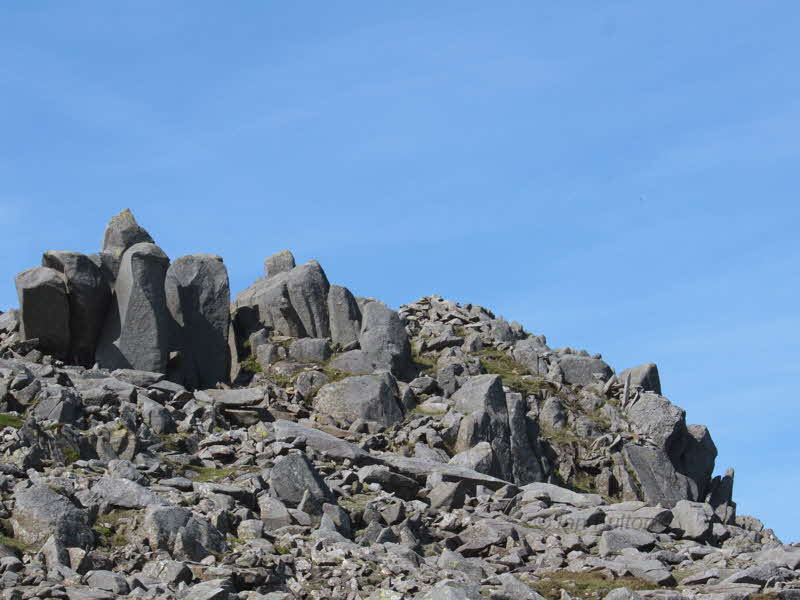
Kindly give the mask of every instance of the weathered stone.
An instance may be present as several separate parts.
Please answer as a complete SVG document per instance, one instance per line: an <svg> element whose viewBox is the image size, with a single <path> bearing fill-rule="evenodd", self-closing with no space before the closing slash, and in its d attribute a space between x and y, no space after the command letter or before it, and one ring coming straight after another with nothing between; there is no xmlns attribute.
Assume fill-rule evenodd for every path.
<svg viewBox="0 0 800 600"><path fill-rule="evenodd" d="M572 354L568 354L560 357L559 361L559 365L566 383L573 384L587 385L596 382L595 375L599 376L599 381L605 381L613 375L613 371L604 361L586 356Z"/></svg>
<svg viewBox="0 0 800 600"><path fill-rule="evenodd" d="M289 347L289 359L299 362L315 362L322 363L328 361L331 356L331 351L329 341L325 338L304 338L293 341Z"/></svg>
<svg viewBox="0 0 800 600"><path fill-rule="evenodd" d="M652 363L647 363L639 366L624 370L617 376L620 381L624 383L630 374L630 387L640 387L646 391L652 392L661 396L661 387L659 373L656 365Z"/></svg>
<svg viewBox="0 0 800 600"><path fill-rule="evenodd" d="M309 494L309 501L304 510L316 515L321 515L323 503L336 503L332 493L312 464L304 454L292 453L278 459L270 472L270 486L272 493L290 507L297 507L302 502L305 493Z"/></svg>
<svg viewBox="0 0 800 600"><path fill-rule="evenodd" d="M678 501L697 497L696 487L693 481L676 471L665 451L659 448L626 444L623 449L623 453L628 465L638 481L644 500L653 505L658 504L668 508L673 507Z"/></svg>
<svg viewBox="0 0 800 600"><path fill-rule="evenodd" d="M77 252L49 251L43 255L42 265L63 273L68 289L70 344L70 359L76 364L90 367L94 364L96 345L104 324L111 300L109 285L99 268L86 256Z"/></svg>
<svg viewBox="0 0 800 600"><path fill-rule="evenodd" d="M393 376L387 372L382 374L353 376L322 386L314 397L314 408L317 413L330 416L349 426L360 418L387 426L402 421L403 415L397 384Z"/></svg>
<svg viewBox="0 0 800 600"><path fill-rule="evenodd" d="M475 433L470 435L459 433L458 451L466 450L466 444L473 444L479 441L486 441L490 443L493 451L493 464L490 474L508 481L513 481L513 474L510 433L505 395L500 377L496 375L478 375L470 378L452 397L455 410L467 414L481 410L485 416ZM466 432L472 420L465 420L461 426ZM466 437L472 438L467 442Z"/></svg>
<svg viewBox="0 0 800 600"><path fill-rule="evenodd" d="M169 267L166 274L165 287L167 305L172 319L170 350L181 352L180 371L176 375L179 382L191 388L208 388L228 379L230 361L228 339L230 312L230 290L227 270L220 256L205 254L195 254L178 258Z"/></svg>
<svg viewBox="0 0 800 600"><path fill-rule="evenodd" d="M400 379L407 380L411 375L411 348L405 328L397 313L379 302L370 302L362 310L362 324L359 339L361 350L377 367L389 370Z"/></svg>
<svg viewBox="0 0 800 600"><path fill-rule="evenodd" d="M155 243L146 230L139 225L129 209L125 209L110 219L105 231L99 261L105 274L108 278L109 282L113 283L117 276L124 253L131 247L139 243Z"/></svg>
<svg viewBox="0 0 800 600"><path fill-rule="evenodd" d="M289 270L287 281L288 292L291 303L300 319L307 335L316 338L330 337L330 330L327 306L327 298L330 285L322 268L317 261L313 260Z"/></svg>
<svg viewBox="0 0 800 600"><path fill-rule="evenodd" d="M110 369L129 368L146 371L164 372L166 368L169 340L169 312L167 308L164 284L169 260L160 248L152 244L140 243L129 248L123 256L115 286L114 300L98 344L96 358L101 367Z"/></svg>
<svg viewBox="0 0 800 600"><path fill-rule="evenodd" d="M331 340L334 345L343 349L350 349L358 343L361 327L361 311L353 295L347 288L331 284L327 298L327 307L329 315Z"/></svg>
<svg viewBox="0 0 800 600"><path fill-rule="evenodd" d="M292 270L295 266L295 259L290 250L284 250L266 258L264 262L264 273L267 278Z"/></svg>
<svg viewBox="0 0 800 600"><path fill-rule="evenodd" d="M88 524L88 517L85 511L78 508L67 498L44 484L35 484L23 489L17 489L14 494L15 506L11 518L11 523L14 533L14 537L31 546L36 546L45 542L49 536L53 535L59 543L66 547L75 547L90 548L94 541L94 535Z"/></svg>
<svg viewBox="0 0 800 600"><path fill-rule="evenodd" d="M60 358L65 358L69 355L71 342L70 331L70 315L66 281L64 275L53 269L46 267L35 267L16 275L15 282L20 304L21 336L23 340L38 339L38 345L41 350Z"/></svg>
<svg viewBox="0 0 800 600"><path fill-rule="evenodd" d="M681 500L672 508L673 516L673 528L683 531L683 537L699 541L704 541L711 534L712 520L714 514L710 505L686 500Z"/></svg>
<svg viewBox="0 0 800 600"><path fill-rule="evenodd" d="M603 557L620 552L626 548L634 548L638 550L649 550L655 545L656 539L653 535L637 529L613 529L602 533L598 547L599 554Z"/></svg>

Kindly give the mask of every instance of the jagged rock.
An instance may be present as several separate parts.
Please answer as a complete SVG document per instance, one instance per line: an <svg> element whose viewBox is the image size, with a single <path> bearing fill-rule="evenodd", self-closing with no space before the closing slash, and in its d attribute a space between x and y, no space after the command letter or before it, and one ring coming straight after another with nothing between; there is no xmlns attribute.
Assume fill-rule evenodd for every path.
<svg viewBox="0 0 800 600"><path fill-rule="evenodd" d="M45 484L40 483L18 489L14 493L15 506L11 518L11 523L14 533L14 537L32 546L41 545L51 535L55 536L56 540L65 547L76 547L89 548L93 544L94 534L89 526L86 512L78 508L66 497L58 493Z"/></svg>
<svg viewBox="0 0 800 600"><path fill-rule="evenodd" d="M37 397L38 401L33 412L40 419L63 424L74 424L78 418L82 405L80 396L76 393L74 389L56 385L49 385Z"/></svg>
<svg viewBox="0 0 800 600"><path fill-rule="evenodd" d="M481 375L470 378L452 397L455 410L467 414L481 412L486 418L479 420L486 425L479 425L472 434L466 433L471 423L479 421L463 420L460 428L458 450L462 451L480 441L490 442L493 452L493 462L490 474L508 481L513 481L513 460L511 450L510 430L505 395L500 377L496 375ZM521 460L532 460L534 457L517 457Z"/></svg>
<svg viewBox="0 0 800 600"><path fill-rule="evenodd" d="M712 525L713 511L710 505L703 503L692 502L687 500L681 500L672 508L673 518L673 528L683 531L683 537L699 541L703 541L710 535Z"/></svg>
<svg viewBox="0 0 800 600"><path fill-rule="evenodd" d="M107 476L99 479L91 488L91 502L103 506L130 509L141 509L149 506L168 505L168 502L145 487L132 480Z"/></svg>
<svg viewBox="0 0 800 600"><path fill-rule="evenodd" d="M553 484L541 482L536 482L525 485L520 488L523 493L522 502L529 501L536 499L544 499L550 502L566 504L580 508L590 508L599 506L603 504L602 498L596 494L582 494Z"/></svg>
<svg viewBox="0 0 800 600"><path fill-rule="evenodd" d="M307 335L304 325L290 300L288 285L289 272L283 272L266 279L260 279L236 296L237 313L234 322L238 337L248 338L250 334L262 328L266 328L278 335L293 337L303 337Z"/></svg>
<svg viewBox="0 0 800 600"><path fill-rule="evenodd" d="M326 338L304 338L293 341L289 347L289 359L299 362L315 362L322 363L328 361L331 356L331 351L329 343Z"/></svg>
<svg viewBox="0 0 800 600"><path fill-rule="evenodd" d="M339 460L350 460L357 464L366 464L377 460L355 444L337 438L325 432L293 422L284 420L277 420L273 425L274 436L278 441L291 440L301 441L321 454L328 457Z"/></svg>
<svg viewBox="0 0 800 600"><path fill-rule="evenodd" d="M173 321L170 346L172 350L181 352L180 371L176 376L179 382L191 388L208 388L228 378L230 360L228 343L230 292L227 270L220 256L206 254L194 254L176 259L166 271L165 290L167 306Z"/></svg>
<svg viewBox="0 0 800 600"><path fill-rule="evenodd" d="M114 300L98 344L96 358L101 367L110 369L129 368L146 371L164 372L166 368L169 340L169 312L167 307L164 285L169 260L160 248L150 243L140 243L132 246L123 255L115 286Z"/></svg>
<svg viewBox="0 0 800 600"><path fill-rule="evenodd" d="M323 503L336 503L332 493L315 468L304 454L294 453L282 457L276 462L270 473L270 488L277 497L291 507L298 507L304 499L304 495L308 494L308 502L304 509L311 514L321 515Z"/></svg>
<svg viewBox="0 0 800 600"><path fill-rule="evenodd" d="M347 288L331 284L327 298L327 306L330 323L330 334L334 345L344 349L350 349L358 343L361 327L361 311L353 295Z"/></svg>
<svg viewBox="0 0 800 600"><path fill-rule="evenodd" d="M330 416L349 426L359 419L387 426L402 421L403 415L397 383L390 373L354 376L322 386L314 397L314 408L317 413Z"/></svg>
<svg viewBox="0 0 800 600"><path fill-rule="evenodd" d="M639 366L624 370L616 377L622 382L627 382L630 374L630 387L641 387L643 390L652 392L658 395L662 394L659 373L656 365L652 363L647 363Z"/></svg>
<svg viewBox="0 0 800 600"><path fill-rule="evenodd" d="M510 433L510 441L512 461L512 476L515 483L523 485L533 482L543 481L547 478L540 459L542 453L539 442L539 433L537 424L527 418L527 404L520 393L507 393L506 400Z"/></svg>
<svg viewBox="0 0 800 600"><path fill-rule="evenodd" d="M668 399L653 393L644 393L633 405L628 407L626 412L634 427L634 431L640 435L645 436L657 446L662 449L671 457L679 457L683 450L686 442L685 410L671 404Z"/></svg>
<svg viewBox="0 0 800 600"><path fill-rule="evenodd" d="M623 451L627 464L639 482L644 499L651 504L659 504L670 509L679 501L698 497L695 483L684 475L677 472L665 451L659 448L626 444Z"/></svg>
<svg viewBox="0 0 800 600"><path fill-rule="evenodd" d="M544 597L510 573L504 573L497 576L496 579L501 588L491 591L491 600L544 600ZM632 598L615 598L611 600L637 600Z"/></svg>
<svg viewBox="0 0 800 600"><path fill-rule="evenodd" d="M605 557L614 554L618 553L626 548L634 548L638 550L649 550L655 545L656 539L653 535L637 529L613 529L602 533L598 546L598 550L601 557Z"/></svg>
<svg viewBox="0 0 800 600"><path fill-rule="evenodd" d="M566 383L572 384L587 385L597 381L595 375L598 375L600 381L605 381L613 375L612 370L603 360L574 354L569 354L561 356L558 363Z"/></svg>
<svg viewBox="0 0 800 600"><path fill-rule="evenodd" d="M460 452L454 456L449 462L450 464L463 466L481 473L488 474L492 473L494 461L494 453L489 442L482 441L468 449Z"/></svg>
<svg viewBox="0 0 800 600"><path fill-rule="evenodd" d="M102 264L107 266L110 276L109 281L113 283L117 276L124 253L133 246L140 243L155 243L147 231L139 225L129 209L125 209L110 219L105 231L101 253Z"/></svg>
<svg viewBox="0 0 800 600"><path fill-rule="evenodd" d="M681 471L694 481L697 487L697 493L694 499L705 499L709 489L717 455L717 449L707 428L701 425L691 425L687 427L688 433L686 446L681 458Z"/></svg>
<svg viewBox="0 0 800 600"><path fill-rule="evenodd" d="M330 285L322 268L317 261L313 260L288 271L287 285L290 301L302 323L307 336L317 338L330 337L330 330L327 303L327 298Z"/></svg>
<svg viewBox="0 0 800 600"><path fill-rule="evenodd" d="M49 251L43 255L42 265L63 273L68 291L70 343L70 356L74 363L88 367L94 364L96 346L106 317L111 299L109 286L100 269L86 256L77 252Z"/></svg>
<svg viewBox="0 0 800 600"><path fill-rule="evenodd" d="M287 272L295 268L295 259L290 250L284 250L266 258L264 262L264 272L266 277L269 278L282 273Z"/></svg>
<svg viewBox="0 0 800 600"><path fill-rule="evenodd" d="M362 325L359 340L360 347L364 354L376 367L390 370L397 378L406 380L410 377L411 365L411 348L406 331L397 313L379 302L369 302L362 310Z"/></svg>
<svg viewBox="0 0 800 600"><path fill-rule="evenodd" d="M64 359L69 355L71 342L69 302L65 277L62 273L47 267L35 267L16 275L15 282L20 304L20 332L23 340L38 340L39 349Z"/></svg>

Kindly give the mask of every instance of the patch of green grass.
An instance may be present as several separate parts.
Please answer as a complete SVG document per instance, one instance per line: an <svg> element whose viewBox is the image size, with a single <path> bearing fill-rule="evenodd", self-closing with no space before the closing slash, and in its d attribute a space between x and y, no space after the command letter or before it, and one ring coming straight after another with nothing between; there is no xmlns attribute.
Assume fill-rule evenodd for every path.
<svg viewBox="0 0 800 600"><path fill-rule="evenodd" d="M156 436L162 441L164 450L172 452L179 452L184 449L183 442L185 440L190 436L186 433L173 433L171 434L163 434Z"/></svg>
<svg viewBox="0 0 800 600"><path fill-rule="evenodd" d="M350 376L350 374L335 368L325 365L322 369L323 372L328 379L329 383L340 381Z"/></svg>
<svg viewBox="0 0 800 600"><path fill-rule="evenodd" d="M252 354L244 360L240 362L240 366L242 370L253 374L257 373L261 373L263 369L256 359L255 355Z"/></svg>
<svg viewBox="0 0 800 600"><path fill-rule="evenodd" d="M20 416L4 413L0 413L0 428L5 427L11 427L15 429L19 429L24 424L24 420Z"/></svg>
<svg viewBox="0 0 800 600"><path fill-rule="evenodd" d="M124 521L134 521L137 514L135 510L117 510L106 514L98 516L96 523L92 528L94 532L98 535L100 545L111 548L119 548L127 545L129 541L122 526Z"/></svg>
<svg viewBox="0 0 800 600"><path fill-rule="evenodd" d="M526 396L538 394L546 389L552 389L551 385L543 377L531 374L529 370L504 352L491 348L486 348L477 353L485 373L500 375L504 385Z"/></svg>
<svg viewBox="0 0 800 600"><path fill-rule="evenodd" d="M216 468L202 467L191 465L187 465L187 469L192 471L196 474L191 480L198 482L216 482L224 479L241 471L241 468L226 468L218 469Z"/></svg>
<svg viewBox="0 0 800 600"><path fill-rule="evenodd" d="M70 446L62 449L62 451L66 465L70 465L80 459L80 453L74 448Z"/></svg>
<svg viewBox="0 0 800 600"><path fill-rule="evenodd" d="M287 546L280 545L276 545L275 547L275 551L280 555L285 555L290 553L291 552L291 548Z"/></svg>
<svg viewBox="0 0 800 600"><path fill-rule="evenodd" d="M553 429L543 426L540 430L540 437L549 442L561 445L567 445L579 442L581 438L580 438L571 430L565 426L563 429Z"/></svg>
<svg viewBox="0 0 800 600"><path fill-rule="evenodd" d="M436 368L436 360L432 357L421 354L416 348L412 348L412 361L422 375L434 375Z"/></svg>
<svg viewBox="0 0 800 600"><path fill-rule="evenodd" d="M17 550L23 553L29 552L33 549L30 546L21 540L5 536L0 535L0 545Z"/></svg>
<svg viewBox="0 0 800 600"><path fill-rule="evenodd" d="M605 578L598 572L587 572L575 573L567 571L560 571L548 575L538 582L530 586L547 599L556 600L560 599L562 589L566 590L573 598L580 598L585 600L602 598L615 588L626 587L632 590L642 590L653 589L655 585L634 577L623 577L611 580Z"/></svg>

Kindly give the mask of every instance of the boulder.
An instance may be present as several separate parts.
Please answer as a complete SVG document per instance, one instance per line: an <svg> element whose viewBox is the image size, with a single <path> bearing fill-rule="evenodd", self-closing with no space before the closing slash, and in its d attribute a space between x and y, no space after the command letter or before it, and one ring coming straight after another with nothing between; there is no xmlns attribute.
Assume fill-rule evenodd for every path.
<svg viewBox="0 0 800 600"><path fill-rule="evenodd" d="M75 364L90 367L94 364L96 345L106 318L111 299L111 295L108 283L99 268L85 255L76 252L58 251L48 251L43 255L42 264L63 274L68 288L69 324L71 340L70 349L70 360Z"/></svg>
<svg viewBox="0 0 800 600"><path fill-rule="evenodd" d="M695 482L697 489L696 497L690 499L701 501L705 499L707 494L710 490L711 479L714 469L717 453L717 449L707 428L702 425L691 425L687 427L686 445L682 455L679 470Z"/></svg>
<svg viewBox="0 0 800 600"><path fill-rule="evenodd" d="M284 250L270 256L264 260L264 272L266 277L269 278L282 273L288 272L295 267L295 259L290 250Z"/></svg>
<svg viewBox="0 0 800 600"><path fill-rule="evenodd" d="M712 507L706 503L693 502L686 500L681 500L672 508L673 518L672 528L682 530L684 538L692 539L698 541L705 541L711 533L712 521L714 514Z"/></svg>
<svg viewBox="0 0 800 600"><path fill-rule="evenodd" d="M638 481L643 500L652 505L659 504L668 508L673 507L678 501L697 498L697 489L695 483L686 476L678 472L664 450L659 448L626 444L623 448L623 454L629 468Z"/></svg>
<svg viewBox="0 0 800 600"><path fill-rule="evenodd" d="M396 381L390 373L353 376L322 386L318 391L314 399L314 410L319 414L330 416L349 426L360 419L388 426L403 420L404 414Z"/></svg>
<svg viewBox="0 0 800 600"><path fill-rule="evenodd" d="M642 365L624 370L617 376L620 381L625 383L630 374L630 387L641 387L643 390L652 392L661 396L661 388L660 379L657 366L652 363L647 363Z"/></svg>
<svg viewBox="0 0 800 600"><path fill-rule="evenodd" d="M307 336L317 338L330 337L330 330L327 306L327 298L330 285L320 264L313 260L288 271L287 284L289 298L294 309L303 325Z"/></svg>
<svg viewBox="0 0 800 600"><path fill-rule="evenodd" d="M43 351L63 359L69 356L71 345L69 303L66 280L62 273L47 267L34 267L17 275L15 280L20 306L20 332L23 340L38 339L38 346Z"/></svg>
<svg viewBox="0 0 800 600"><path fill-rule="evenodd" d="M500 377L496 375L477 375L469 378L461 388L453 394L454 409L465 414L476 413L472 419L464 419L459 429L457 451L467 450L467 445L483 441L490 442L493 452L493 465L489 474L507 481L513 481L513 462L511 452L511 440L506 400Z"/></svg>
<svg viewBox="0 0 800 600"><path fill-rule="evenodd" d="M359 349L354 349L338 355L330 362L330 367L345 373L356 374L368 374L373 373L376 369L376 365L368 355L363 351Z"/></svg>
<svg viewBox="0 0 800 600"><path fill-rule="evenodd" d="M236 300L236 318L233 324L238 336L247 339L250 334L262 328L270 329L274 334L298 338L307 336L304 325L292 304L289 293L288 284L289 273L283 272L268 278L260 279L238 294Z"/></svg>
<svg viewBox="0 0 800 600"><path fill-rule="evenodd" d="M308 494L307 504L301 509L310 514L321 515L323 505L327 503L336 504L333 494L308 458L304 454L292 453L279 458L270 472L269 480L271 492L288 506L296 509Z"/></svg>
<svg viewBox="0 0 800 600"><path fill-rule="evenodd" d="M159 247L149 243L140 243L132 246L123 255L115 286L115 296L97 348L96 359L101 367L110 369L129 368L146 371L164 372L166 368L169 342L169 312L167 306L164 285L169 259Z"/></svg>
<svg viewBox="0 0 800 600"><path fill-rule="evenodd" d="M595 374L599 376L600 381L607 381L613 374L613 370L601 359L575 354L568 354L559 357L559 366L563 375L564 381L569 384L587 385L597 381Z"/></svg>
<svg viewBox="0 0 800 600"><path fill-rule="evenodd" d="M358 343L361 327L361 311L353 295L347 288L331 284L327 298L327 307L329 315L330 333L333 345L343 349L350 349Z"/></svg>
<svg viewBox="0 0 800 600"><path fill-rule="evenodd" d="M77 507L66 497L60 494L44 483L39 483L23 488L18 488L14 494L15 505L10 519L14 533L14 537L31 546L38 546L44 543L51 535L55 537L56 541L65 547L80 547L88 550L94 542L94 535L89 525L87 512Z"/></svg>
<svg viewBox="0 0 800 600"><path fill-rule="evenodd" d="M685 422L685 411L674 405L666 398L654 393L644 393L631 405L627 409L627 415L631 422L635 433L645 436L657 446L665 451L670 458L679 457L683 452L686 442L687 434Z"/></svg>
<svg viewBox="0 0 800 600"><path fill-rule="evenodd" d="M540 459L541 453L538 425L527 417L527 403L520 393L508 393L506 399L510 436L513 481L518 485L524 485L532 482L543 481L547 478Z"/></svg>
<svg viewBox="0 0 800 600"><path fill-rule="evenodd" d="M338 438L330 434L292 421L282 420L276 420L273 425L273 431L276 440L281 441L287 440L304 441L306 445L323 455L336 460L350 460L357 464L364 464L376 461L370 455L357 445Z"/></svg>
<svg viewBox="0 0 800 600"><path fill-rule="evenodd" d="M102 272L109 285L113 286L119 271L122 257L129 248L138 243L156 243L147 231L138 224L130 209L125 209L111 218L105 230L101 253L89 257Z"/></svg>
<svg viewBox="0 0 800 600"><path fill-rule="evenodd" d="M379 368L387 369L400 379L406 380L411 378L411 348L405 328L397 313L379 302L369 302L362 310L362 323L359 341L361 349L371 362Z"/></svg>
<svg viewBox="0 0 800 600"><path fill-rule="evenodd" d="M313 362L322 363L328 361L331 356L331 351L329 342L327 338L302 338L292 342L289 347L289 359L299 362Z"/></svg>
<svg viewBox="0 0 800 600"><path fill-rule="evenodd" d="M630 529L620 528L603 532L598 545L598 550L601 557L605 557L610 555L619 553L626 548L634 548L638 550L649 550L656 544L656 538L651 534L638 529Z"/></svg>
<svg viewBox="0 0 800 600"><path fill-rule="evenodd" d="M482 441L472 447L457 454L450 459L449 464L460 465L484 474L491 474L494 461L494 455L490 442Z"/></svg>
<svg viewBox="0 0 800 600"><path fill-rule="evenodd" d="M178 382L191 388L208 388L228 379L230 361L228 339L230 312L230 290L227 270L220 256L205 254L195 254L178 258L169 267L166 274L165 287L166 302L172 319L170 349L181 352L180 371L177 375Z"/></svg>

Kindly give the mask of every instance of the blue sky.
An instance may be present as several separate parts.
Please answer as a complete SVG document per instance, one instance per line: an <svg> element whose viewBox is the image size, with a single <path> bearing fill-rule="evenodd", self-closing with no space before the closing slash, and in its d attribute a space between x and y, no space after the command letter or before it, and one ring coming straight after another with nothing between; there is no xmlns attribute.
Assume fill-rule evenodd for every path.
<svg viewBox="0 0 800 600"><path fill-rule="evenodd" d="M688 422L708 424L720 452L717 469L735 466L739 513L759 516L786 541L800 540L795 498L800 490L800 453L796 439L800 366L799 270L800 82L798 75L800 8L791 2L573 3L568 7L529 2L404 2L294 3L181 1L120 3L8 1L0 7L0 255L0 310L17 305L12 275L37 263L44 249L98 250L107 218L128 206L171 257L202 251L222 254L237 292L259 275L265 255L290 247L300 260L319 259L332 281L396 306L430 293L482 304L561 345L599 351L617 370L651 360L659 365L665 394L687 410Z"/></svg>

